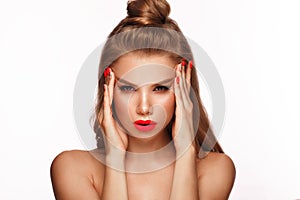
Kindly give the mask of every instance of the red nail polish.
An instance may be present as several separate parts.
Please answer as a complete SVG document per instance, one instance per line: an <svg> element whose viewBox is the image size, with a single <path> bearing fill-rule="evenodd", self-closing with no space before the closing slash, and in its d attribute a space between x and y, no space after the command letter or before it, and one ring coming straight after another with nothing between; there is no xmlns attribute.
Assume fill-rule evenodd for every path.
<svg viewBox="0 0 300 200"><path fill-rule="evenodd" d="M184 60L182 60L181 65L184 66L186 65L186 61Z"/></svg>
<svg viewBox="0 0 300 200"><path fill-rule="evenodd" d="M110 73L110 69L111 71L110 67L107 67L104 71L104 78L106 78Z"/></svg>
<svg viewBox="0 0 300 200"><path fill-rule="evenodd" d="M189 63L189 68L191 68L192 70L193 66L193 62L191 60Z"/></svg>
<svg viewBox="0 0 300 200"><path fill-rule="evenodd" d="M109 76L111 71L111 68L109 66L107 69L107 76Z"/></svg>
<svg viewBox="0 0 300 200"><path fill-rule="evenodd" d="M179 84L180 78L181 77L176 77L176 83Z"/></svg>
<svg viewBox="0 0 300 200"><path fill-rule="evenodd" d="M103 73L105 79L107 76L107 68L106 68Z"/></svg>

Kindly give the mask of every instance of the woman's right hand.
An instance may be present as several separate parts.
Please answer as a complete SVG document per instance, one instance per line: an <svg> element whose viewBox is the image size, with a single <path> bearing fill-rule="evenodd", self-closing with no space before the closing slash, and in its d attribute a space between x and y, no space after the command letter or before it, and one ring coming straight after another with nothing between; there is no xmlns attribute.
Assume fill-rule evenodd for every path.
<svg viewBox="0 0 300 200"><path fill-rule="evenodd" d="M104 140L105 142L105 146L106 154L114 153L114 152L122 150L120 151L125 154L128 146L128 139L127 135L124 130L120 127L119 123L114 120L112 113L112 105L113 95L115 80L115 76L110 67L109 70L109 74L107 74L104 86L104 98L102 110L102 115L99 115L98 118L102 129L105 136Z"/></svg>

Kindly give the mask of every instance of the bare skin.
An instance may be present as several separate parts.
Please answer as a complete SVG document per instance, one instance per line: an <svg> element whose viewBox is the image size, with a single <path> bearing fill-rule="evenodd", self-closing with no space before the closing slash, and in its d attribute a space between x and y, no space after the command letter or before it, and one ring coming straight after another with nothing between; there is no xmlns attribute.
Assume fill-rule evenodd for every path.
<svg viewBox="0 0 300 200"><path fill-rule="evenodd" d="M103 183L105 175L105 165L98 161L90 152L86 151L72 150L74 151L66 151L58 155L51 166L51 176L56 199L61 200L85 200L83 199L99 200L102 195L103 187ZM220 200L227 199L234 183L235 171L234 165L231 159L225 154L211 152L203 159L197 159L197 175L199 195L199 199L208 200L213 199ZM129 190L129 199L157 200L169 200L169 196L173 176L174 164L173 164L165 168L151 173L139 174L127 174L127 182Z"/></svg>
<svg viewBox="0 0 300 200"><path fill-rule="evenodd" d="M193 122L192 115L193 105L189 97L190 87L191 68L184 69L184 65L175 63L167 57L161 56L153 56L141 57L134 54L130 54L120 58L113 68L114 69L104 87L104 98L103 109L98 118L105 135L105 142L106 154L102 155L97 152L73 151L63 152L53 162L51 168L51 176L55 195L58 200L69 199L99 199L104 200L149 199L170 200L227 199L233 186L235 175L235 168L231 159L223 153L210 153L203 159L198 159L193 142ZM126 151L138 153L146 153L153 152L167 145L171 140L168 135L166 127L174 114L176 118L172 125L172 131L173 145L172 150L167 153L167 157L174 157L174 162L165 167L145 173L131 173L125 171L139 163L126 157ZM150 120L157 123L151 131L141 131L132 123L138 120ZM116 113L122 125L115 121L111 110L113 98L115 105ZM104 156L107 165L103 164L96 159L97 156ZM141 163L147 167L147 163L161 162L156 159ZM109 165L118 166L118 170L112 169Z"/></svg>

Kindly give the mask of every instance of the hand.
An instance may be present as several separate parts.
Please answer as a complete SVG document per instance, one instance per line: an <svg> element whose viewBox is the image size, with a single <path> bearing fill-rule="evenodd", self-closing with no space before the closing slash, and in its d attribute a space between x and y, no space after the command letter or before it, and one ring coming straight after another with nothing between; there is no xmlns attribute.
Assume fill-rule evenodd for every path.
<svg viewBox="0 0 300 200"><path fill-rule="evenodd" d="M118 149L125 153L128 146L128 139L127 135L118 124L113 117L112 112L112 103L114 86L115 80L115 76L110 67L108 74L106 74L106 84L104 84L104 94L103 109L101 113L98 117L101 127L105 135L105 140L104 138L105 144L106 154L110 154L110 153L118 151Z"/></svg>
<svg viewBox="0 0 300 200"><path fill-rule="evenodd" d="M172 134L175 147L177 156L183 153L192 143L192 148L195 147L193 143L195 135L193 124L193 103L190 98L191 78L192 62L190 61L186 67L185 65L185 61L181 62L183 63L177 65L175 69L176 71L176 76L174 82L174 90L176 101L175 117L175 121L172 126Z"/></svg>

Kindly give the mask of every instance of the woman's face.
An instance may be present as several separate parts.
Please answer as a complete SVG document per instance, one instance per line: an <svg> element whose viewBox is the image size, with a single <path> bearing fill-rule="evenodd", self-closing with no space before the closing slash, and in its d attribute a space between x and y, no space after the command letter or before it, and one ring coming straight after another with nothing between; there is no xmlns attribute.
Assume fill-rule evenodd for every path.
<svg viewBox="0 0 300 200"><path fill-rule="evenodd" d="M165 56L158 56L154 55L150 56L141 56L131 53L121 57L113 66L112 69L114 71L116 79L113 99L115 111L121 125L125 129L129 135L139 138L147 138L162 133L162 134L166 133L166 128L174 115L175 105L175 96L173 90L173 86L175 75L174 68L176 64L169 58Z"/></svg>

